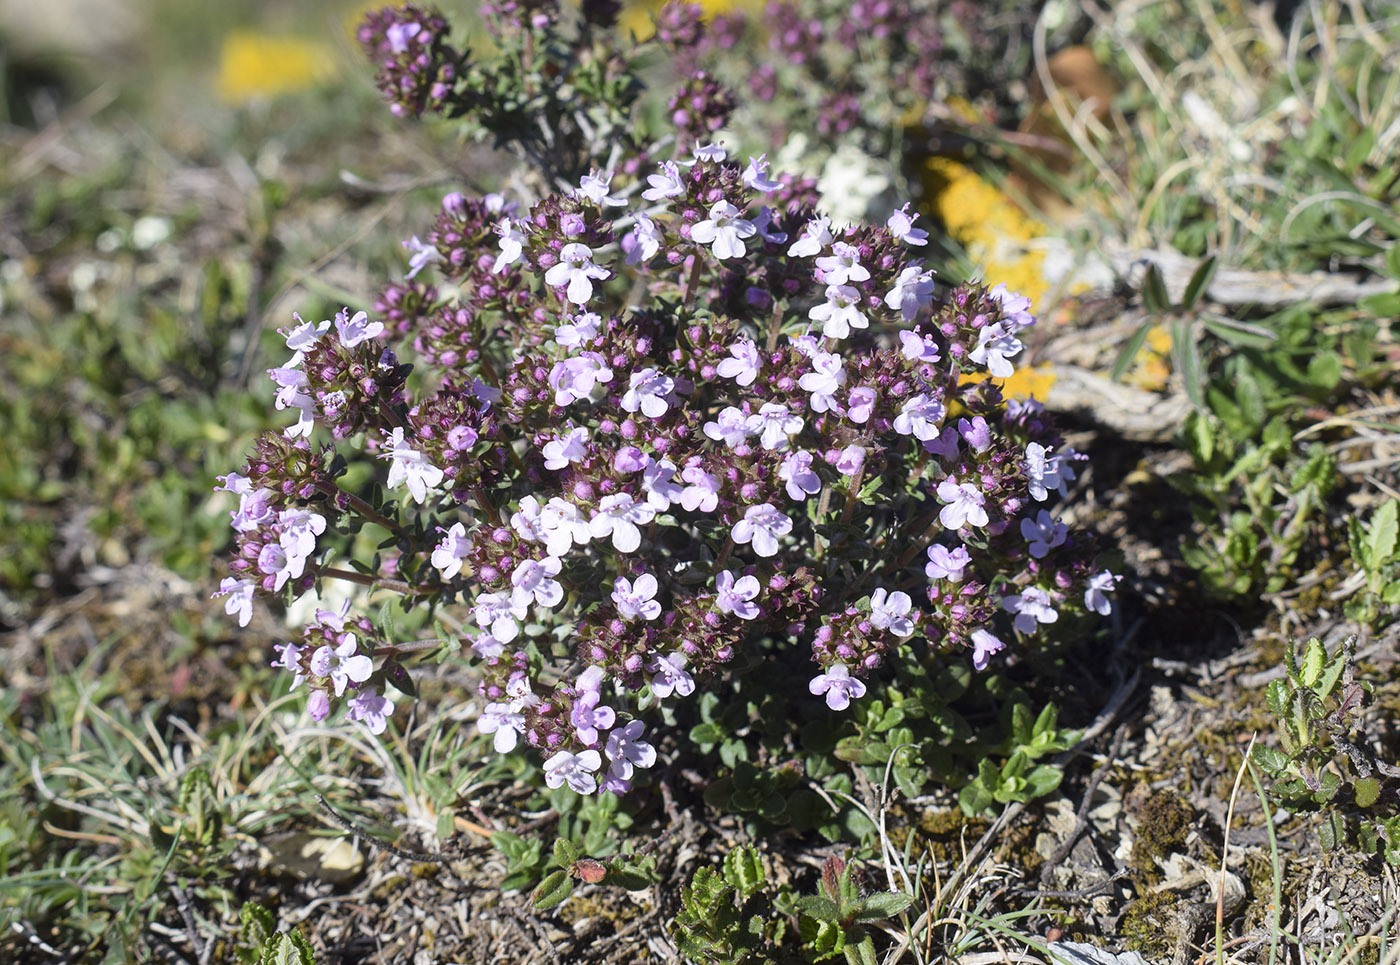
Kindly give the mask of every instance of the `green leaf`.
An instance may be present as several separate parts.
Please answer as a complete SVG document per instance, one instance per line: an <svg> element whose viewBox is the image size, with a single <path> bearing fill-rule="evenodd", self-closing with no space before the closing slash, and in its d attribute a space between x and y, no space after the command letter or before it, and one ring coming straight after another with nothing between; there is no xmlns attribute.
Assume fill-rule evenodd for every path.
<svg viewBox="0 0 1400 965"><path fill-rule="evenodd" d="M1312 636L1308 641L1305 648L1299 674L1300 680L1304 686L1311 688L1318 682L1326 663L1326 650L1320 639Z"/></svg>
<svg viewBox="0 0 1400 965"><path fill-rule="evenodd" d="M1366 808L1372 806L1379 798L1381 788L1380 781L1374 777L1357 779L1353 784L1353 790L1355 802L1359 807Z"/></svg>
<svg viewBox="0 0 1400 965"><path fill-rule="evenodd" d="M913 896L904 893L892 892L872 894L862 900L855 917L861 921L872 921L896 916L912 905L915 900Z"/></svg>
<svg viewBox="0 0 1400 965"><path fill-rule="evenodd" d="M1125 342L1114 363L1111 374L1111 378L1116 381L1121 380L1142 347L1152 326L1151 321L1144 321L1132 335Z"/></svg>
<svg viewBox="0 0 1400 965"><path fill-rule="evenodd" d="M1159 315L1168 311L1172 306L1163 275L1157 264L1153 263L1148 268L1144 276L1142 289L1141 293L1146 310L1153 315Z"/></svg>
<svg viewBox="0 0 1400 965"><path fill-rule="evenodd" d="M1047 795L1056 789L1062 781L1062 770L1049 765L1041 765L1032 769L1026 776L1027 791L1031 797L1039 797Z"/></svg>
<svg viewBox="0 0 1400 965"><path fill-rule="evenodd" d="M1179 319L1171 322L1172 350L1175 366L1182 377L1185 391L1192 404L1199 410L1204 408L1204 384L1203 367L1190 320L1186 319Z"/></svg>
<svg viewBox="0 0 1400 965"><path fill-rule="evenodd" d="M1345 841L1345 827L1341 815L1335 811L1328 811L1324 816L1319 831L1319 843L1324 851L1333 851Z"/></svg>
<svg viewBox="0 0 1400 965"><path fill-rule="evenodd" d="M841 913L837 904L830 899L819 895L807 895L796 898L796 906L802 913L816 920L835 923L840 921Z"/></svg>
<svg viewBox="0 0 1400 965"><path fill-rule="evenodd" d="M1367 537L1366 542L1370 569L1378 569L1388 563L1395 552L1397 537L1400 532L1400 500L1391 499L1387 501L1376 511L1367 529Z"/></svg>
<svg viewBox="0 0 1400 965"><path fill-rule="evenodd" d="M556 863L562 866L571 865L580 858L580 852L576 845L570 840L566 838L560 838L555 841L553 848L553 856Z"/></svg>
<svg viewBox="0 0 1400 965"><path fill-rule="evenodd" d="M570 896L574 887L574 882L566 870L556 870L545 877L541 883L532 894L532 903L537 909L544 910L557 906Z"/></svg>
<svg viewBox="0 0 1400 965"><path fill-rule="evenodd" d="M1288 766L1289 758L1279 750L1262 745L1255 745L1251 755L1255 763L1269 776L1276 776L1284 771Z"/></svg>
<svg viewBox="0 0 1400 965"><path fill-rule="evenodd" d="M1203 260L1194 271L1186 287L1181 304L1181 309L1188 310L1194 307L1201 296L1205 291L1215 274L1217 267L1217 258L1214 254Z"/></svg>
<svg viewBox="0 0 1400 965"><path fill-rule="evenodd" d="M750 845L742 845L727 853L723 862L723 879L737 889L741 896L745 900L760 889L764 881L765 875L757 849Z"/></svg>
<svg viewBox="0 0 1400 965"><path fill-rule="evenodd" d="M689 736L692 742L702 745L713 745L723 740L725 736L725 731L717 722L705 722L691 728Z"/></svg>

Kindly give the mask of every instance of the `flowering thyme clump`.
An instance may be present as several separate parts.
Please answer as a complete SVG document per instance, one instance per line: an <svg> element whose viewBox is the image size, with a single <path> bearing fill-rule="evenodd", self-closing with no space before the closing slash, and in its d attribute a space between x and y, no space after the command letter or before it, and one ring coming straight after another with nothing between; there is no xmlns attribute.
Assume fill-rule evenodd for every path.
<svg viewBox="0 0 1400 965"><path fill-rule="evenodd" d="M413 605L458 611L481 682L479 727L504 754L524 743L537 750L548 786L625 792L659 757L646 732L649 707L685 701L767 648L810 653L810 673L793 689L839 712L863 697L887 661L919 660L921 648L968 652L976 668L1035 643L1068 610L1107 612L1115 577L1095 564L1093 542L1055 513L1082 457L1064 445L1038 403L1005 404L995 384L965 376L1012 373L1033 319L1028 301L998 286L960 285L939 295L919 253L927 238L905 205L878 225L834 225L809 185L772 170L766 158L731 159L723 145L704 143L653 166L588 170L565 188L522 203L448 195L435 225L409 244L411 279L389 285L377 300L383 322L360 312L284 330L290 360L269 372L291 424L262 438L242 470L225 476L237 545L221 595L243 623L256 595L298 596L322 579L350 580ZM320 720L341 700L351 716L381 730L394 706L385 696L412 645L386 643L364 619L322 610L297 641L279 647L276 660L312 691L311 713ZM420 362L421 390L409 392L399 352ZM353 548L378 542L382 556L356 560ZM373 474L384 490L348 485ZM364 527L374 541L350 540Z"/></svg>

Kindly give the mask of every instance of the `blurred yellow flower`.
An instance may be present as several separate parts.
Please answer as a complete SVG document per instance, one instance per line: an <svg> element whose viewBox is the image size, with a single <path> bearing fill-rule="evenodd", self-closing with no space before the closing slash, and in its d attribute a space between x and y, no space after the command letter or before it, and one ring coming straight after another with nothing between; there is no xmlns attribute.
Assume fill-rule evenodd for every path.
<svg viewBox="0 0 1400 965"><path fill-rule="evenodd" d="M336 70L330 49L322 44L294 37L269 35L247 30L234 30L225 36L222 45L217 86L218 95L226 102L235 104L306 89L334 77Z"/></svg>
<svg viewBox="0 0 1400 965"><path fill-rule="evenodd" d="M654 32L654 17L667 0L628 0L619 18L619 25L625 35L630 30L640 41L649 38ZM706 19L716 15L739 11L752 15L761 12L765 5L765 0L698 0Z"/></svg>
<svg viewBox="0 0 1400 965"><path fill-rule="evenodd" d="M1008 399L1025 399L1032 396L1041 401L1046 399L1056 379L1052 366L1047 364L1019 368L1008 378L993 378L992 380L1001 387L1004 397ZM959 377L960 384L974 384L991 377L986 373L967 373Z"/></svg>

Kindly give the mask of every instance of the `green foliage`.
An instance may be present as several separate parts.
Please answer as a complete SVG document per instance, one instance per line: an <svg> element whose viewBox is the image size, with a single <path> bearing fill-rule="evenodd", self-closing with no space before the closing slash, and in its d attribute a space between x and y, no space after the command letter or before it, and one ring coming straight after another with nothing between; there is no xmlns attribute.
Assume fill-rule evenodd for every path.
<svg viewBox="0 0 1400 965"><path fill-rule="evenodd" d="M914 896L902 893L882 892L864 895L855 875L857 865L835 856L828 858L823 868L817 895L799 897L794 904L800 913L799 930L812 961L822 961L842 954L850 965L875 965L876 959L873 939L865 924L901 914L913 904Z"/></svg>
<svg viewBox="0 0 1400 965"><path fill-rule="evenodd" d="M1383 797L1394 800L1394 789L1400 786L1400 769L1373 759L1366 736L1356 734L1363 708L1373 688L1368 682L1354 680L1353 660L1356 638L1349 638L1330 656L1320 639L1309 638L1300 657L1290 646L1285 652L1285 678L1272 681L1266 692L1266 704L1276 723L1277 748L1257 745L1252 760L1273 782L1267 791L1275 804L1291 811L1321 811L1321 842L1327 851L1351 841L1365 852L1382 854L1389 863L1400 865L1400 814L1388 815L1374 810Z"/></svg>
<svg viewBox="0 0 1400 965"><path fill-rule="evenodd" d="M240 911L240 925L235 953L238 961L252 965L317 965L312 947L299 929L288 932L275 930L275 918L265 907L253 902L245 902Z"/></svg>
<svg viewBox="0 0 1400 965"><path fill-rule="evenodd" d="M492 835L492 844L507 858L507 874L501 884L502 890L520 890L538 881L531 894L532 905L544 911L566 901L579 881L589 884L604 884L630 891L640 890L657 881L656 859L648 853L637 852L601 859L596 856L616 847L605 836L599 848L588 847L588 835L582 840L560 837L555 840L549 855L545 855L542 840L502 831ZM594 826L607 829L607 810ZM617 800L615 795L605 795L593 801Z"/></svg>
<svg viewBox="0 0 1400 965"><path fill-rule="evenodd" d="M1365 583L1360 593L1347 602L1347 616L1367 624L1374 624L1384 608L1392 608L1400 604L1400 548L1397 544L1397 519L1400 514L1400 501L1392 498L1384 501L1364 524L1356 515L1348 519L1348 543L1354 565L1365 577Z"/></svg>
<svg viewBox="0 0 1400 965"><path fill-rule="evenodd" d="M1058 787L1063 775L1058 767L1036 761L1067 749L1077 737L1076 732L1060 730L1057 726L1058 708L1048 703L1035 718L1031 720L1029 704L1017 701L1009 704L1011 726L1006 741L999 750L1006 756L999 768L992 759L984 758L979 762L977 777L960 791L959 804L968 815L992 814L1002 805L1012 802L1024 803L1049 794Z"/></svg>
<svg viewBox="0 0 1400 965"><path fill-rule="evenodd" d="M682 956L701 965L754 965L773 961L775 949L787 932L787 922L774 912L771 896L764 892L765 873L757 851L750 845L741 845L727 854L719 871L709 867L700 867L681 892L681 906L671 926L671 933Z"/></svg>

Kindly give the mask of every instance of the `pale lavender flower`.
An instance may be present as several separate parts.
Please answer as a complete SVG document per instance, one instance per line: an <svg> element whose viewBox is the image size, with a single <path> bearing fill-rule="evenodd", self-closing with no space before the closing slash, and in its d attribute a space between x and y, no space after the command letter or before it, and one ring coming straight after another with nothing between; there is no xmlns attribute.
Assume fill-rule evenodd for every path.
<svg viewBox="0 0 1400 965"><path fill-rule="evenodd" d="M629 388L621 400L621 405L624 411L635 413L640 409L645 416L655 419L664 415L669 407L668 398L675 389L675 382L671 377L663 375L654 368L648 367L632 374L629 380Z"/></svg>
<svg viewBox="0 0 1400 965"><path fill-rule="evenodd" d="M835 242L832 247L833 255L816 258L816 267L822 271L824 282L829 286L845 286L852 282L866 281L871 277L869 271L860 264L860 250L846 242Z"/></svg>
<svg viewBox="0 0 1400 965"><path fill-rule="evenodd" d="M779 547L778 538L792 531L793 520L769 504L764 503L746 508L744 517L733 525L731 535L735 542L741 544L751 544L756 554L765 558L775 556Z"/></svg>
<svg viewBox="0 0 1400 965"><path fill-rule="evenodd" d="M851 421L863 425L868 421L872 414L877 398L876 389L865 385L851 389L846 415Z"/></svg>
<svg viewBox="0 0 1400 965"><path fill-rule="evenodd" d="M692 240L701 245L709 244L715 257L721 260L744 257L747 250L742 240L756 235L756 228L753 222L742 218L740 210L726 200L722 199L711 206L708 218L693 225L690 232Z"/></svg>
<svg viewBox="0 0 1400 965"><path fill-rule="evenodd" d="M488 633L483 633L470 640L470 647L477 657L484 659L489 659L500 656L505 650L504 644Z"/></svg>
<svg viewBox="0 0 1400 965"><path fill-rule="evenodd" d="M632 246L626 258L626 263L633 266L648 262L658 253L665 238L664 231L644 213L637 213L636 224L632 232Z"/></svg>
<svg viewBox="0 0 1400 965"><path fill-rule="evenodd" d="M899 414L893 422L894 430L903 435L911 435L923 442L939 438L939 426L946 414L946 408L942 402L927 394L919 394L905 401Z"/></svg>
<svg viewBox="0 0 1400 965"><path fill-rule="evenodd" d="M355 634L346 634L344 640L333 648L328 644L314 650L309 666L311 673L318 677L329 678L336 696L342 696L350 682L361 683L369 679L373 672L373 661L369 656L359 653Z"/></svg>
<svg viewBox="0 0 1400 965"><path fill-rule="evenodd" d="M867 449L857 444L851 444L841 450L834 465L839 472L848 477L853 477L862 471Z"/></svg>
<svg viewBox="0 0 1400 965"><path fill-rule="evenodd" d="M689 484L680 495L680 502L687 511L709 513L714 511L717 507L720 484L718 477L705 471L697 459L688 463L681 473L681 480Z"/></svg>
<svg viewBox="0 0 1400 965"><path fill-rule="evenodd" d="M479 433L470 426L458 425L449 430L446 436L447 445L456 452L461 452L471 449L479 439Z"/></svg>
<svg viewBox="0 0 1400 965"><path fill-rule="evenodd" d="M782 186L780 182L772 181L767 179L768 164L766 154L756 158L750 157L749 162L741 176L743 184L750 189L764 193L770 193L778 189Z"/></svg>
<svg viewBox="0 0 1400 965"><path fill-rule="evenodd" d="M871 608L870 623L874 626L888 631L896 636L905 637L912 635L916 622L908 616L912 608L912 600L908 594L901 591L889 593L882 587L874 590L870 598Z"/></svg>
<svg viewBox="0 0 1400 965"><path fill-rule="evenodd" d="M271 663L271 667L275 669L282 669L293 673L294 679L289 689L296 689L305 676L302 670L301 659L304 648L294 643L289 642L275 649L279 657Z"/></svg>
<svg viewBox="0 0 1400 965"><path fill-rule="evenodd" d="M859 309L861 298L860 293L853 287L842 285L829 285L825 292L826 301L812 307L807 314L810 319L822 323L824 336L830 338L847 338L852 328L863 329L868 327L868 319Z"/></svg>
<svg viewBox="0 0 1400 965"><path fill-rule="evenodd" d="M632 582L623 577L618 577L611 595L619 616L626 620L642 619L653 620L660 616L662 609L660 603L654 599L658 589L657 579L651 574L645 572Z"/></svg>
<svg viewBox="0 0 1400 965"><path fill-rule="evenodd" d="M788 248L788 255L794 257L812 257L818 255L833 241L834 237L829 229L831 219L827 217L818 217L804 226L797 240Z"/></svg>
<svg viewBox="0 0 1400 965"><path fill-rule="evenodd" d="M984 327L980 330L978 344L968 355L969 360L977 364L985 365L993 376L1001 378L1011 377L1015 369L1007 359L1020 353L1025 346L1013 335L1008 333L999 322Z"/></svg>
<svg viewBox="0 0 1400 965"><path fill-rule="evenodd" d="M749 436L745 414L735 406L726 406L714 420L706 422L703 427L704 435L715 441L722 441L727 447L732 448L744 442Z"/></svg>
<svg viewBox="0 0 1400 965"><path fill-rule="evenodd" d="M1030 311L1032 304L1031 299L1019 293L1009 291L1004 283L999 283L987 292L988 296L998 302L1001 309L1004 323L1009 323L1012 331L1034 325L1036 320Z"/></svg>
<svg viewBox="0 0 1400 965"><path fill-rule="evenodd" d="M385 31L385 38L388 43L392 53L399 54L407 52L410 42L422 29L421 24L417 22L394 22Z"/></svg>
<svg viewBox="0 0 1400 965"><path fill-rule="evenodd" d="M590 542L592 535L590 521L580 509L561 497L551 498L541 512L541 522L547 533L547 551L549 555L561 557L574 545L584 546Z"/></svg>
<svg viewBox="0 0 1400 965"><path fill-rule="evenodd" d="M960 418L957 423L960 436L973 451L980 453L985 451L991 447L993 441L990 428L984 417L976 416L972 419Z"/></svg>
<svg viewBox="0 0 1400 965"><path fill-rule="evenodd" d="M281 529L279 543L287 553L306 557L315 552L316 538L325 531L327 523L324 516L305 509L289 508L278 514L278 523Z"/></svg>
<svg viewBox="0 0 1400 965"><path fill-rule="evenodd" d="M839 405L836 401L835 394L846 381L846 374L843 368L844 362L839 355L819 351L812 358L813 371L800 377L799 385L803 390L812 394L810 405L814 412L839 411Z"/></svg>
<svg viewBox="0 0 1400 965"><path fill-rule="evenodd" d="M1032 441L1026 445L1024 466L1027 474L1029 494L1037 501L1044 501L1048 498L1050 490L1056 490L1063 498L1066 494L1066 484L1060 473L1061 457L1052 457L1050 449Z"/></svg>
<svg viewBox="0 0 1400 965"><path fill-rule="evenodd" d="M648 456L643 472L643 488L647 495L647 503L660 512L666 512L673 502L680 501L686 489L675 478L678 466L668 460L656 460Z"/></svg>
<svg viewBox="0 0 1400 965"><path fill-rule="evenodd" d="M788 436L801 432L804 422L802 418L790 412L784 404L768 402L763 404L758 413L747 417L745 424L748 433L760 435L760 443L764 449L771 450L785 448L788 443Z"/></svg>
<svg viewBox="0 0 1400 965"><path fill-rule="evenodd" d="M786 490L791 499L803 502L809 494L817 494L821 489L822 484L818 475L812 470L813 456L810 452L798 450L787 454L779 468L778 477L786 483Z"/></svg>
<svg viewBox="0 0 1400 965"><path fill-rule="evenodd" d="M1048 591L1038 587L1027 587L1019 594L1005 596L1002 600L1002 607L1005 611L1014 615L1013 625L1020 633L1029 634L1036 632L1037 624L1049 624L1058 621L1058 615Z"/></svg>
<svg viewBox="0 0 1400 965"><path fill-rule="evenodd" d="M565 316L570 320L556 327L553 337L559 346L567 348L577 348L591 343L598 335L602 322L601 316L592 312L584 312L574 316Z"/></svg>
<svg viewBox="0 0 1400 965"><path fill-rule="evenodd" d="M221 582L219 589L213 597L226 596L225 611L228 615L237 615L240 627L245 627L250 623L252 603L256 584L249 580L225 577Z"/></svg>
<svg viewBox="0 0 1400 965"><path fill-rule="evenodd" d="M436 246L422 242L416 235L407 240L402 242L403 248L410 252L409 267L406 277L412 279L426 266L443 260Z"/></svg>
<svg viewBox="0 0 1400 965"><path fill-rule="evenodd" d="M500 252L492 267L492 274L498 274L522 259L526 237L516 222L508 217L502 219L496 226L495 230L499 237Z"/></svg>
<svg viewBox="0 0 1400 965"><path fill-rule="evenodd" d="M978 629L972 631L970 637L974 647L973 664L978 671L985 670L991 657L1005 649L1005 643L986 630Z"/></svg>
<svg viewBox="0 0 1400 965"><path fill-rule="evenodd" d="M470 553L471 541L467 536L464 524L459 521L446 530L441 540L437 543L431 556L431 564L441 572L441 578L445 581L451 580L461 571L463 562Z"/></svg>
<svg viewBox="0 0 1400 965"><path fill-rule="evenodd" d="M696 162L704 161L719 164L727 159L727 151L717 143L698 146L695 150L693 156Z"/></svg>
<svg viewBox="0 0 1400 965"><path fill-rule="evenodd" d="M940 358L937 342L931 338L912 331L900 331L899 335L901 342L901 353L904 358L926 364L936 363Z"/></svg>
<svg viewBox="0 0 1400 965"><path fill-rule="evenodd" d="M613 546L618 552L629 553L634 552L640 544L640 531L637 524L648 524L655 518L656 510L645 503L637 503L630 494L619 493L603 497L597 510L590 522L590 532L593 538L601 538L611 535Z"/></svg>
<svg viewBox="0 0 1400 965"><path fill-rule="evenodd" d="M787 241L788 236L786 232L772 229L774 214L773 210L766 206L761 206L757 215L752 219L755 227L757 236L766 243L781 244Z"/></svg>
<svg viewBox="0 0 1400 965"><path fill-rule="evenodd" d="M285 367L269 369L268 374L279 387L275 397L275 408L281 410L294 407L298 410L298 421L284 430L284 435L289 438L309 438L315 427L316 402L305 390L310 386L305 373L299 369Z"/></svg>
<svg viewBox="0 0 1400 965"><path fill-rule="evenodd" d="M601 758L598 752L590 749L576 755L567 751L559 751L548 759L544 765L546 785L556 789L566 784L577 793L586 795L594 793L598 786L592 772L597 771L601 766Z"/></svg>
<svg viewBox="0 0 1400 965"><path fill-rule="evenodd" d="M570 720L580 741L587 745L595 745L599 738L599 731L609 729L616 720L615 711L609 706L601 703L602 696L599 690L584 690L574 703L570 713Z"/></svg>
<svg viewBox="0 0 1400 965"><path fill-rule="evenodd" d="M481 734L494 734L493 746L497 753L506 754L516 747L519 736L525 732L525 717L509 703L493 702L486 704L477 720L477 728Z"/></svg>
<svg viewBox="0 0 1400 965"><path fill-rule="evenodd" d="M426 500L429 490L439 485L445 476L443 470L433 465L421 451L413 448L405 439L403 427L395 427L392 431L385 433L385 450L379 457L392 460L387 481L388 488L393 489L405 483L415 503L421 504Z"/></svg>
<svg viewBox="0 0 1400 965"><path fill-rule="evenodd" d="M593 294L593 280L604 280L611 277L611 271L593 263L593 252L586 245L576 242L572 242L563 246L559 254L560 261L548 269L545 275L546 284L555 288L567 286L566 296L569 301L578 305L586 304Z"/></svg>
<svg viewBox="0 0 1400 965"><path fill-rule="evenodd" d="M306 557L290 555L278 545L269 543L264 545L258 555L257 564L259 572L274 578L274 590L279 592L289 579L300 578L304 571Z"/></svg>
<svg viewBox="0 0 1400 965"><path fill-rule="evenodd" d="M954 476L948 476L941 481L936 491L938 498L946 503L940 513L940 523L947 529L956 530L965 525L969 525L978 527L987 525L989 518L985 508L985 496L974 485L967 483L959 483Z"/></svg>
<svg viewBox="0 0 1400 965"><path fill-rule="evenodd" d="M560 604L564 597L562 586L556 579L561 569L561 560L551 555L539 561L526 559L517 564L511 576L513 604L526 605L533 601L539 607L552 608Z"/></svg>
<svg viewBox="0 0 1400 965"><path fill-rule="evenodd" d="M956 428L952 426L946 426L937 438L924 441L924 447L928 452L949 460L957 459L960 453L960 437Z"/></svg>
<svg viewBox="0 0 1400 965"><path fill-rule="evenodd" d="M760 595L761 588L757 578L752 575L746 575L736 580L732 572L727 569L716 575L716 607L720 612L733 614L744 620L752 620L760 614L760 608L752 601Z"/></svg>
<svg viewBox="0 0 1400 965"><path fill-rule="evenodd" d="M1020 525L1020 531L1029 544L1029 554L1036 559L1042 559L1051 549L1064 544L1068 534L1067 526L1053 518L1047 510L1040 510L1036 519L1022 518Z"/></svg>
<svg viewBox="0 0 1400 965"><path fill-rule="evenodd" d="M298 325L288 329L278 329L278 333L284 336L287 347L295 353L284 367L293 369L301 364L305 352L317 344L320 336L329 330L332 324L330 320L325 320L318 323L303 321L297 312L292 314Z"/></svg>
<svg viewBox="0 0 1400 965"><path fill-rule="evenodd" d="M555 392L555 405L566 406L577 400L588 398L597 384L612 382L613 372L598 352L584 352L577 356L559 361L552 366L548 382Z"/></svg>
<svg viewBox="0 0 1400 965"><path fill-rule="evenodd" d="M589 431L583 427L575 427L563 436L556 437L545 444L542 448L546 468L555 471L565 469L570 465L584 460L588 453Z"/></svg>
<svg viewBox="0 0 1400 965"><path fill-rule="evenodd" d="M944 545L936 543L928 547L927 553L929 561L925 569L926 575L931 579L945 579L954 583L960 583L964 578L966 568L971 564L971 558L965 547L960 546L951 550Z"/></svg>
<svg viewBox="0 0 1400 965"><path fill-rule="evenodd" d="M642 198L648 201L656 201L679 196L684 194L686 189L676 164L671 161L666 161L661 164L661 174L648 175L647 180L651 187L642 193Z"/></svg>
<svg viewBox="0 0 1400 965"><path fill-rule="evenodd" d="M1105 570L1092 576L1084 595L1084 603L1087 608L1100 615L1108 615L1112 609L1112 603L1106 594L1113 592L1121 577Z"/></svg>
<svg viewBox="0 0 1400 965"><path fill-rule="evenodd" d="M884 301L887 307L899 313L906 322L915 320L921 309L931 304L934 287L931 271L924 270L917 266L903 268L894 285L885 296Z"/></svg>
<svg viewBox="0 0 1400 965"><path fill-rule="evenodd" d="M725 378L732 378L741 386L747 387L754 382L762 366L761 355L755 343L749 339L742 339L729 347L731 358L722 360L716 368L717 374Z"/></svg>
<svg viewBox="0 0 1400 965"><path fill-rule="evenodd" d="M657 760L657 754L653 746L641 739L644 729L643 721L633 720L622 727L614 729L609 735L604 751L609 760L614 762L613 769L617 770L620 778L624 780L630 779L635 767L646 769L654 766Z"/></svg>
<svg viewBox="0 0 1400 965"><path fill-rule="evenodd" d="M902 208L894 210L887 220L886 225L895 238L911 246L926 246L928 233L924 230L913 227L913 223L919 216L917 212L912 215L907 213L910 205L907 201Z"/></svg>
<svg viewBox="0 0 1400 965"><path fill-rule="evenodd" d="M599 172L592 169L589 174L583 177L576 196L580 195L601 206L622 206L626 204L625 200L610 195L610 184L613 172Z"/></svg>
<svg viewBox="0 0 1400 965"><path fill-rule="evenodd" d="M853 698L858 699L866 694L866 686L862 681L851 676L845 664L837 663L821 674L813 678L809 683L809 692L815 695L825 695L825 700L829 708L836 711L846 710Z"/></svg>
<svg viewBox="0 0 1400 965"><path fill-rule="evenodd" d="M320 722L328 717L331 709L329 695L323 690L313 690L308 697L307 711L313 721Z"/></svg>
<svg viewBox="0 0 1400 965"><path fill-rule="evenodd" d="M667 655L657 655L645 668L653 674L650 683L651 689L655 697L663 699L675 694L682 697L688 696L694 692L695 684L692 675L685 669L688 662L687 656L683 653L679 652Z"/></svg>
<svg viewBox="0 0 1400 965"><path fill-rule="evenodd" d="M512 594L503 592L479 593L474 606L474 618L481 628L487 630L497 639L503 643L511 643L519 634L519 622L527 617L527 606L515 601Z"/></svg>

